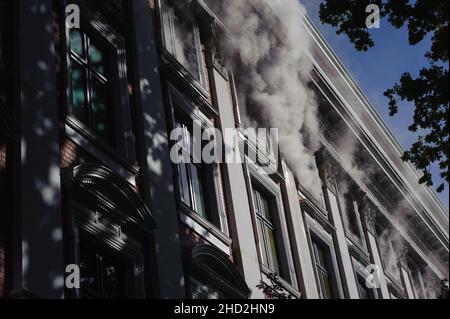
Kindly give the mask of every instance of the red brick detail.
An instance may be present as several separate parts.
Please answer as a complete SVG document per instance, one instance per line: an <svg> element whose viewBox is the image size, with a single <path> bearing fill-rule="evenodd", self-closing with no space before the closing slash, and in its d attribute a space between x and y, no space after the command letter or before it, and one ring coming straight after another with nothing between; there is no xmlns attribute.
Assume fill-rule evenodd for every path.
<svg viewBox="0 0 450 319"><path fill-rule="evenodd" d="M2 219L6 217L0 213L0 298L3 298L5 293L5 245L6 241L5 234L5 229L1 228L2 223ZM0 145L0 201L1 201L0 205L9 205L5 201L6 199L4 198L6 182L5 180L6 160L6 145Z"/></svg>
<svg viewBox="0 0 450 319"><path fill-rule="evenodd" d="M98 161L79 146L69 139L65 139L61 144L60 149L60 165L61 169L69 168L71 167L75 167L81 164L89 162L92 163L98 163Z"/></svg>

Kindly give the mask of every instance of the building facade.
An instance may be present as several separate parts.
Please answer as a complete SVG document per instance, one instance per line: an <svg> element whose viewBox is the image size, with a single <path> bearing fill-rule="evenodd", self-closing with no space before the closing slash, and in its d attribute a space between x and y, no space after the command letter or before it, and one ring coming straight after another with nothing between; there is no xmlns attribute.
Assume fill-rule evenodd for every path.
<svg viewBox="0 0 450 319"><path fill-rule="evenodd" d="M237 83L222 47L228 31L213 0L174 1L142 0L126 1L0 0L0 298L265 298L260 282L271 284L269 277L275 273L286 294L294 298L402 299L436 298L441 280L448 277L448 211L430 189L417 184L418 176L411 165L401 162L401 148L358 87L307 17L302 23L312 44L309 54L313 67L309 81L319 100L320 146L314 156L320 195L314 195L291 170L289 164L272 149L252 137L241 120ZM171 158L173 129L181 131L179 156L196 157L189 152L195 129L195 122L203 129L236 129L243 163L175 163ZM340 137L351 128L355 137L356 163L371 173L360 174L340 146ZM66 8L73 3L80 9L81 28L68 28ZM253 160L252 153L262 152L277 170L271 174ZM81 270L80 288L66 285L73 264Z"/></svg>

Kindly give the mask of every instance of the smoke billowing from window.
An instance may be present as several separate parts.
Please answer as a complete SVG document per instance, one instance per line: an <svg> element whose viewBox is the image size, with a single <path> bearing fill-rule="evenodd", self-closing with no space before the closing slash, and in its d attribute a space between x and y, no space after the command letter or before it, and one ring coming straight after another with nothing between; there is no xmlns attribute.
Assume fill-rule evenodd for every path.
<svg viewBox="0 0 450 319"><path fill-rule="evenodd" d="M306 12L298 0L270 0L242 1L222 1L221 16L229 32L228 54L233 66L238 92L239 103L244 123L247 127L271 127L279 129L280 150L301 184L320 199L321 189L314 156L319 144L313 132L318 131L317 109L316 98L308 86L308 77L312 69L312 64L306 53L310 42L301 23L302 16Z"/></svg>

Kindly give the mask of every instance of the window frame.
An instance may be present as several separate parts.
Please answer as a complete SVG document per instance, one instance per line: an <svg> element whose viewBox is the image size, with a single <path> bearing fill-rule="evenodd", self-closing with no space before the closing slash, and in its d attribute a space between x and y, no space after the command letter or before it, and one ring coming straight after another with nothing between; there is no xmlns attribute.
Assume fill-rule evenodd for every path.
<svg viewBox="0 0 450 319"><path fill-rule="evenodd" d="M359 234L355 234L351 228L354 227L349 224L347 226L347 222L344 218L344 229L347 236L352 242L354 244L362 248L364 252L367 252L367 243L363 226L362 221L362 217L360 211L358 200L351 195L347 195L351 197L347 200L346 196L341 196L342 200L348 202L344 206L340 205L343 209L345 207L347 211L341 213L345 214L349 218L348 223L352 223L351 218L353 218L356 223L355 227L356 227ZM349 210L348 204L352 205L350 212ZM352 216L349 215L351 212Z"/></svg>
<svg viewBox="0 0 450 319"><path fill-rule="evenodd" d="M100 214L78 204L74 201L70 201L69 206L72 218L72 233L73 238L72 247L74 264L79 265L81 261L80 258L80 244L89 244L98 250L112 254L126 266L126 272L125 289L126 299L130 299L134 298L139 299L145 298L144 269L144 245L133 239L133 235L128 231L124 230L121 226L106 216ZM79 300L83 294L81 286L79 289L74 289L74 297Z"/></svg>
<svg viewBox="0 0 450 319"><path fill-rule="evenodd" d="M316 266L316 259L313 248L313 241L319 242L327 251L329 262L329 266L333 269L329 269L329 273L331 270L334 299L340 299L344 298L344 294L342 284L342 280L340 275L339 270L336 254L336 250L333 241L332 235L328 232L312 217L307 213L305 214L306 220L306 224L308 235L308 243L310 247L311 253L311 257L314 263L314 270L316 278L316 282L319 294L322 298L323 295L321 286L319 281L319 277Z"/></svg>
<svg viewBox="0 0 450 319"><path fill-rule="evenodd" d="M380 228L384 227L388 227L390 233L397 230L391 225L381 225L379 221L375 225L375 229L377 245L380 254L380 258L386 275L399 287L402 287L401 280L401 267L399 267L399 263L398 256L396 250L395 243L390 240L390 236L386 236L386 240L390 250L392 254L395 259L395 269L398 274L392 273L391 269L389 269L387 261L388 257L384 254L383 245L379 243L384 242L381 238L384 232L380 231Z"/></svg>
<svg viewBox="0 0 450 319"><path fill-rule="evenodd" d="M367 271L366 267L353 257L352 258L352 262L355 272L355 276L358 287L358 292L361 298L360 284L360 280L362 280L365 284L365 279L372 275ZM371 289L367 287L365 287L365 288L368 293L372 297L367 299L379 299L379 295L378 290L377 288Z"/></svg>
<svg viewBox="0 0 450 319"><path fill-rule="evenodd" d="M66 85L65 100L65 124L72 129L83 138L88 140L91 144L127 167L131 167L135 161L135 156L134 135L132 130L131 115L131 110L128 89L127 59L126 57L127 45L124 37L109 24L106 18L99 13L94 11L82 2L76 1L80 8L81 14L81 27L79 31L86 34L91 38L99 40L102 47L107 47L110 49L112 70L109 79L110 84L109 91L111 93L108 105L112 110L112 133L114 136L115 145L111 145L103 140L93 132L90 128L75 117L72 113L73 106L71 78L72 72L71 73L72 63L70 41L70 29L66 26L65 21L61 21L61 26L64 31L63 42L64 40L63 59Z"/></svg>
<svg viewBox="0 0 450 319"><path fill-rule="evenodd" d="M264 258L261 258L262 264L275 273L282 276L281 270L282 270L280 258L280 249L278 244L274 241L275 254L269 246L271 244L268 239L267 230L271 230L273 239L277 240L279 229L276 228L274 220L269 220L273 218L273 209L274 211L273 199L258 188L254 188L252 189L255 212L259 242L259 248L261 255L263 252L260 250L264 250L264 254ZM268 214L270 219L260 211L263 211L262 198L267 202Z"/></svg>
<svg viewBox="0 0 450 319"><path fill-rule="evenodd" d="M253 189L258 189L271 198L272 216L273 222L276 230L275 243L279 252L278 260L281 274L279 274L280 280L283 284L287 285L289 290L299 291L296 271L294 265L292 248L290 244L288 227L284 210L282 194L280 185L275 182L267 175L262 175L258 166L254 163L246 156L245 161L248 175L249 199L251 206L252 219L255 241L258 246L260 241L257 228L257 216L253 193ZM257 251L261 269L267 276L274 272L273 270L264 265L259 247Z"/></svg>
<svg viewBox="0 0 450 319"><path fill-rule="evenodd" d="M206 164L202 163L204 169L209 170L208 174L210 179L212 179L213 189L208 191L204 196L205 200L209 202L206 207L210 206L211 214L215 216L210 216L211 220L200 215L183 202L180 192L180 185L181 173L179 164L174 164L175 174L175 180L177 199L181 212L186 216L191 218L203 227L228 245L229 243L229 231L228 218L226 214L225 205L223 201L223 195L222 183L218 171L220 169L218 164L214 163L210 164ZM167 91L168 101L170 108L170 128L175 128L180 118L185 121L196 121L200 126L202 130L215 128L214 121L209 118L201 112L200 107L187 97L178 91L171 83L167 83L168 87ZM194 193L190 188L190 194ZM191 197L191 202L194 200Z"/></svg>
<svg viewBox="0 0 450 319"><path fill-rule="evenodd" d="M178 68L184 70L183 75L191 78L198 87L201 88L201 92L208 96L210 92L207 73L206 75L206 63L202 46L200 26L197 21L193 19L188 19L181 11L182 18L187 19L191 24L192 22L193 30L194 42L196 54L199 80L197 79L187 67L183 65L177 56L176 50L175 48L173 53L167 46L165 42L169 41L172 47L176 48L175 42L176 40L173 15L169 15L169 27L171 31L170 39L167 39L168 36L165 31L164 20L165 12L163 7L167 5L174 8L174 4L171 3L171 0L160 0L158 5L159 11L162 46L163 52L167 56L171 58L171 62L176 64Z"/></svg>

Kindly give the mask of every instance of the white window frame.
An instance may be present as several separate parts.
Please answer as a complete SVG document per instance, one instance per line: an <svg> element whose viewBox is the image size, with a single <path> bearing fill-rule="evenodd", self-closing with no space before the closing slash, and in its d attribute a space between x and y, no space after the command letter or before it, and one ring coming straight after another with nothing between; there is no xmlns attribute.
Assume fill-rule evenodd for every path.
<svg viewBox="0 0 450 319"><path fill-rule="evenodd" d="M274 225L276 229L276 238L275 238L279 256L279 266L283 273L280 277L281 281L291 289L298 290L297 276L292 255L293 252L290 243L286 218L284 210L282 194L280 185L271 179L269 175L261 174L260 168L257 164L253 163L249 157L245 156L246 167L249 174L249 186L252 192L248 195L251 202L252 212L252 219L254 223L254 233L255 239L258 238L258 234L255 223L257 219L253 194L253 189L259 189L272 198L272 216ZM263 264L259 249L258 250L258 255L260 259L260 265L263 272L268 275L275 270L269 269Z"/></svg>
<svg viewBox="0 0 450 319"><path fill-rule="evenodd" d="M203 90L209 91L208 87L207 78L206 73L205 75L206 64L203 57L202 47L200 35L200 29L198 25L195 21L190 21L193 26L194 43L196 52L197 60L197 66L199 71L198 75L199 79L193 74L179 61L175 43L176 39L175 34L174 18L173 14L168 14L169 23L170 35L166 34L164 23L164 16L168 13L164 11L164 5L170 5L170 0L159 0L159 7L161 30L163 48L168 54L174 58L177 62L196 83L198 83ZM166 42L170 42L172 49L167 47Z"/></svg>
<svg viewBox="0 0 450 319"><path fill-rule="evenodd" d="M199 223L201 227L205 228L227 245L231 244L231 241L229 237L229 230L228 221L225 208L225 204L222 198L223 191L221 182L217 172L218 169L217 164L207 164L212 165L214 184L213 196L216 202L214 204L217 209L217 216L220 227L215 225L210 221L189 209L182 209L182 214ZM174 128L177 122L176 114L181 114L186 118L199 123L202 129L210 129L215 128L214 122L202 113L198 105L178 91L172 84L168 83L168 96L171 114L171 127ZM177 187L178 200L181 204L180 207L185 207L179 193L180 169L179 165L176 165L177 179L176 183Z"/></svg>
<svg viewBox="0 0 450 319"><path fill-rule="evenodd" d="M338 294L338 298L344 298L343 288L336 255L336 250L333 241L332 235L325 230L316 220L307 213L305 214L306 220L306 224L309 236L308 237L310 249L311 249L312 259L314 263L314 270L316 277L316 281L319 293L322 297L322 294L320 286L318 273L317 273L315 256L313 253L312 242L319 240L321 244L325 246L328 251L329 257L331 259L332 275L333 275L335 294Z"/></svg>

